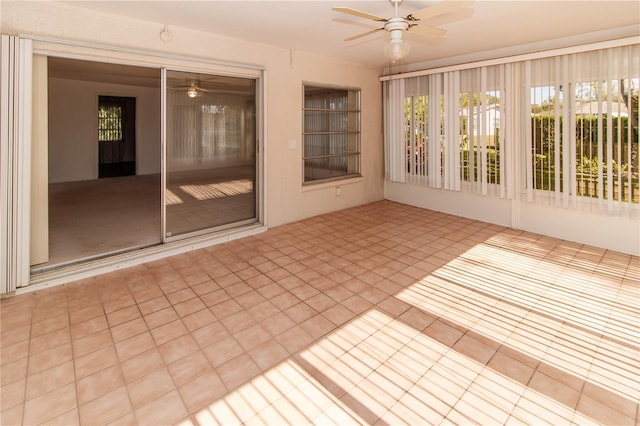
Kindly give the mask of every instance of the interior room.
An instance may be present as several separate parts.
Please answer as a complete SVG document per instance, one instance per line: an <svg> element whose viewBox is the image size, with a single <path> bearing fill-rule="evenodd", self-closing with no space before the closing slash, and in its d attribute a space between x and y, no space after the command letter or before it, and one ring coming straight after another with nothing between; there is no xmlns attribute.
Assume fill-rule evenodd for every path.
<svg viewBox="0 0 640 426"><path fill-rule="evenodd" d="M170 236L222 226L255 218L255 166L251 141L255 132L255 92L254 83L228 77L173 71L167 80L169 115L165 198L161 198L161 145L160 70L97 62L50 58L48 64L49 114L48 164L49 178L48 206L39 211L49 214L47 229L31 231L48 235L48 257L32 261L33 273L154 245L161 244L163 203L167 204L165 233ZM109 108L116 108L123 117L129 110L129 120L118 115L115 129L110 124ZM193 114L204 105L210 109L208 121ZM228 130L243 133L239 138L244 142L237 145L224 131ZM38 237L37 241L47 244L47 237ZM206 132L210 134L207 141L201 134Z"/></svg>
<svg viewBox="0 0 640 426"><path fill-rule="evenodd" d="M34 260L36 268L45 268L131 248L160 243L160 71L153 69L62 58L48 58L49 135L47 148L48 158L48 207L40 210L49 216L45 223L49 227L39 231L47 236L40 239L48 246L48 258ZM112 99L128 99L133 104L129 106L131 117L128 128L118 126L116 135L108 135L106 112L110 105L104 101L108 97ZM123 132L131 136L130 154L121 149L119 153L113 148L123 140ZM115 166L127 163L128 170L116 170ZM105 118L99 118L99 111L105 111ZM103 136L98 135L101 124ZM105 170L109 165L113 170Z"/></svg>
<svg viewBox="0 0 640 426"><path fill-rule="evenodd" d="M177 424L568 424L637 425L640 407L640 154L640 4L635 1L502 1L498 0L280 1L177 2L42 1L0 2L0 424Z"/></svg>

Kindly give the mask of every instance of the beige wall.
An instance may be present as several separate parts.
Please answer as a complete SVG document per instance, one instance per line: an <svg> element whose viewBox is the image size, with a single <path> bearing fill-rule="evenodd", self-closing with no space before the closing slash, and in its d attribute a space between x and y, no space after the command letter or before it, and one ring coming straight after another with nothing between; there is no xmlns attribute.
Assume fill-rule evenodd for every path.
<svg viewBox="0 0 640 426"><path fill-rule="evenodd" d="M98 105L98 95L136 97L136 171L138 175L160 173L161 134L160 123L160 92L158 88L153 88L52 78L49 82L49 183L94 179L98 177L97 111Z"/></svg>
<svg viewBox="0 0 640 426"><path fill-rule="evenodd" d="M385 185L385 195L387 199L424 208L541 234L556 238L613 250L638 256L640 252L640 223L636 213L626 216L622 215L618 216L583 210L568 209L516 200L502 199L454 191L444 191L420 185L387 181Z"/></svg>
<svg viewBox="0 0 640 426"><path fill-rule="evenodd" d="M176 27L170 27L174 39L166 44L159 36L164 24L122 18L79 9L68 5L45 2L1 2L1 27L4 32L64 39L132 49L256 65L266 69L266 143L267 225L275 226L300 219L357 205L383 198L383 161L381 84L378 79L378 70L351 63L263 45L255 44ZM362 157L362 179L302 189L301 147L302 87L303 82L360 88L362 97L361 147ZM100 56L111 55L120 59L130 59L138 65L152 64L156 66L162 62L162 57L94 50L87 54ZM70 46L61 46L60 51L75 54L84 49ZM341 186L341 196L336 196L336 186ZM290 148L290 141L295 141L294 148ZM193 68L203 67L195 62Z"/></svg>

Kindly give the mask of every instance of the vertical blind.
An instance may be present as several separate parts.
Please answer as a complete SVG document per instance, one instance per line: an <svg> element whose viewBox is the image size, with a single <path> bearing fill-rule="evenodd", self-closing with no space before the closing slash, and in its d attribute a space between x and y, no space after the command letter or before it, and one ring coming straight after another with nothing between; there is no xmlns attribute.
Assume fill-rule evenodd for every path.
<svg viewBox="0 0 640 426"><path fill-rule="evenodd" d="M255 137L254 125L246 126L246 115L253 116L255 108L248 95L240 94L208 94L203 93L196 98L189 98L184 91L170 90L167 93L168 114L167 129L168 140L167 149L167 164L170 171L180 170L201 162L219 164L224 162L233 165L252 160L254 154L253 145Z"/></svg>
<svg viewBox="0 0 640 426"><path fill-rule="evenodd" d="M31 90L32 66L32 41L2 34L0 40L0 294L12 292L18 287L28 285L29 275L30 182L31 106L32 97Z"/></svg>
<svg viewBox="0 0 640 426"><path fill-rule="evenodd" d="M387 152L387 176L390 181L408 181L425 184L430 187L459 191L463 189L487 195L491 190L502 197L506 196L506 181L507 159L505 155L505 136L508 121L504 119L508 103L505 97L506 73L504 65L449 72L389 81L385 90L385 145Z"/></svg>
<svg viewBox="0 0 640 426"><path fill-rule="evenodd" d="M399 182L405 182L406 174L404 169L406 166L405 162L406 150L405 135L406 131L405 114L405 79L387 81L383 86L383 99L385 164L385 175L388 180Z"/></svg>
<svg viewBox="0 0 640 426"><path fill-rule="evenodd" d="M638 210L638 171L640 167L638 156L638 94L640 90L640 44L625 46L531 60L436 73L422 76L384 81L386 177L392 181L413 183L446 190L461 191L512 199L519 193L527 201L571 208L586 208L604 210L608 212Z"/></svg>
<svg viewBox="0 0 640 426"><path fill-rule="evenodd" d="M528 179L527 198L532 201L577 208L595 204L598 209L612 213L638 206L639 139L638 134L638 95L640 87L640 44L536 60L527 62L524 84L530 95L531 112L523 111L520 121L529 119L531 123L527 128L526 140L531 142L531 148L526 151Z"/></svg>

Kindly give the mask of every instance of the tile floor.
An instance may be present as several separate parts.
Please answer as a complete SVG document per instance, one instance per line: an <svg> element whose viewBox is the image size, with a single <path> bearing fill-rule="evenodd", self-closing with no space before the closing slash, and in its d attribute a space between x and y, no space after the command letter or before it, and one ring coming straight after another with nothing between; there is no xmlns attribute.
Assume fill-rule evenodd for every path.
<svg viewBox="0 0 640 426"><path fill-rule="evenodd" d="M640 355L639 318L640 258L390 202L383 201L274 228L266 233L70 284L7 298L1 301L1 424L112 424L117 425L292 424L577 424L638 425Z"/></svg>

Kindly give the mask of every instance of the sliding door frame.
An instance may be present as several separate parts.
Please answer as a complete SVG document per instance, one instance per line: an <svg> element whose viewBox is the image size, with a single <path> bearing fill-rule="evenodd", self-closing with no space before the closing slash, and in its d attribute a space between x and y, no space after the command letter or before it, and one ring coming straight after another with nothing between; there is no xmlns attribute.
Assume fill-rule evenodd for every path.
<svg viewBox="0 0 640 426"><path fill-rule="evenodd" d="M260 148L260 141L264 140L262 131L265 121L263 112L264 106L262 93L265 87L262 83L265 73L261 72L259 76L241 73L219 72L196 70L188 68L162 67L161 86L162 129L161 134L162 143L161 176L162 193L161 198L162 205L161 216L162 244L183 240L192 237L210 234L213 232L225 230L256 223L263 223L264 214L262 209L264 205L262 201L264 197L262 181L266 175L262 173L261 156L266 150ZM200 74L237 78L242 78L254 81L255 87L255 125L256 129L254 155L255 153L254 168L255 217L213 227L191 231L183 234L167 235L167 209L166 200L167 178L167 106L167 73L174 72L196 72Z"/></svg>
<svg viewBox="0 0 640 426"><path fill-rule="evenodd" d="M167 154L167 138L166 134L167 122L167 92L168 88L167 83L167 75L168 69L165 67L161 67L161 165L160 170L161 176L161 195L160 199L161 223L160 232L161 244L167 244L166 229L166 189L167 179L166 174L167 170L166 166L167 162L166 158Z"/></svg>
<svg viewBox="0 0 640 426"><path fill-rule="evenodd" d="M7 280L0 289L0 295L14 290L18 287L19 292L31 291L108 272L231 240L257 234L266 231L266 158L265 153L266 117L266 71L262 66L221 61L211 59L159 53L133 49L33 36L20 36L20 40L28 47L27 65L31 64L33 55L102 62L160 69L162 74L161 85L161 169L163 190L166 182L166 68L210 74L256 79L256 218L246 225L234 224L234 228L217 230L200 235L190 235L177 241L165 238L166 218L163 207L161 228L162 236L160 245L68 266L32 275L29 263L29 242L31 210L29 204L31 189L24 179L30 171L31 163L30 148L31 84L22 87L19 100L24 104L19 117L21 127L25 133L19 144L15 142L8 149L19 149L21 154L16 157L16 167L3 167L2 174L6 171L10 179L2 182L23 182L10 188L14 194L11 210L20 209L22 224L1 233L3 245L21 242L22 262L16 262L3 255L1 268L7 267L2 278ZM162 190L161 200L162 208L166 200ZM27 77L30 83L31 72Z"/></svg>

